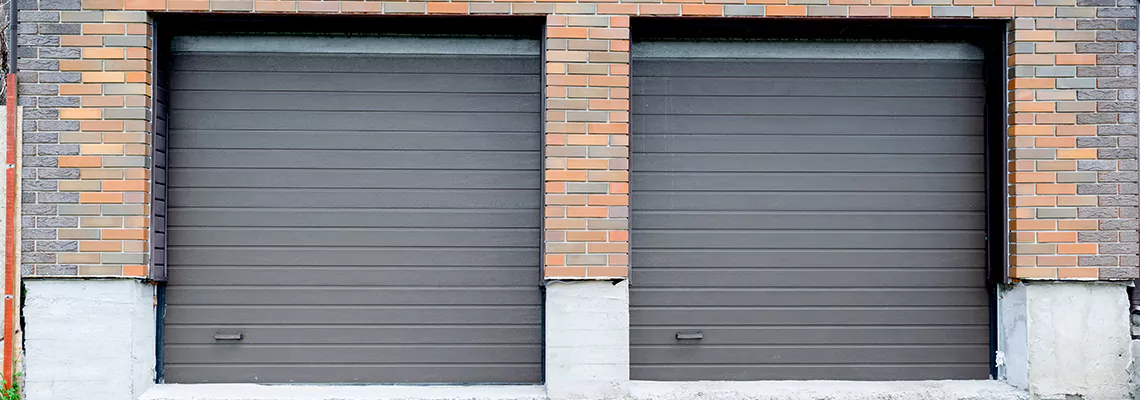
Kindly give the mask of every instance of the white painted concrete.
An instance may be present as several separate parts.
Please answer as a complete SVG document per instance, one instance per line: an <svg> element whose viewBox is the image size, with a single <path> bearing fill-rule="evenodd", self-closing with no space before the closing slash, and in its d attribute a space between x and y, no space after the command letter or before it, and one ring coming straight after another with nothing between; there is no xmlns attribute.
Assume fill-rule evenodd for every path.
<svg viewBox="0 0 1140 400"><path fill-rule="evenodd" d="M998 381L930 381L884 382L818 381L705 382L656 382L634 381L630 383L630 400L816 400L820 399L833 400L1022 400L1030 398L1025 391Z"/></svg>
<svg viewBox="0 0 1140 400"><path fill-rule="evenodd" d="M1004 359L1004 376L1008 383L1028 390L1033 399L1121 400L1131 398L1130 387L1132 356L1128 303L1124 285L1111 283L1073 282L1023 282L1004 289L999 295L999 347Z"/></svg>
<svg viewBox="0 0 1140 400"><path fill-rule="evenodd" d="M547 393L553 399L589 399L622 398L627 394L629 377L629 292L628 281L617 282L601 281L557 281L546 284L546 315L545 320L546 346L545 365Z"/></svg>
<svg viewBox="0 0 1140 400"><path fill-rule="evenodd" d="M546 395L543 386L347 386L228 384L163 384L154 386L143 394L140 400L399 400L546 400Z"/></svg>
<svg viewBox="0 0 1140 400"><path fill-rule="evenodd" d="M152 285L134 280L89 280L73 279L25 279L27 295L24 311L26 326L25 399L32 400L135 400L153 385L155 361L155 333L154 290Z"/></svg>

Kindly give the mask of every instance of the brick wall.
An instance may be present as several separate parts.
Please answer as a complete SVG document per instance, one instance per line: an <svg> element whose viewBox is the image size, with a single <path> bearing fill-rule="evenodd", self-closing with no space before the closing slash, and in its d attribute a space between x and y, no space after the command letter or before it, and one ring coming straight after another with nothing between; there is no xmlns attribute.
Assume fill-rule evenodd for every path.
<svg viewBox="0 0 1140 400"><path fill-rule="evenodd" d="M550 278L620 277L628 274L630 16L894 18L991 18L1012 20L1009 45L1011 275L1023 279L1121 279L1137 277L1137 221L1136 0L584 0L580 2L543 0L448 2L185 0L19 0L20 105L25 106L23 189L23 274L30 276L147 276L149 114L151 38L148 12L200 12L346 14L520 14L547 15L546 42L546 276Z"/></svg>

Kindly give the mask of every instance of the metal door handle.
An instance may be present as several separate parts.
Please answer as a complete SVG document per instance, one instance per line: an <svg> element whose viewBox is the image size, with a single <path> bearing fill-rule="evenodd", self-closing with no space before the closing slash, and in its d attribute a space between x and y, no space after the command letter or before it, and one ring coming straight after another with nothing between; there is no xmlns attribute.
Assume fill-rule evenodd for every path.
<svg viewBox="0 0 1140 400"><path fill-rule="evenodd" d="M242 333L216 333L212 336L216 340L242 340L244 336Z"/></svg>
<svg viewBox="0 0 1140 400"><path fill-rule="evenodd" d="M675 336L677 340L699 340L703 339L703 332L687 333L677 332Z"/></svg>

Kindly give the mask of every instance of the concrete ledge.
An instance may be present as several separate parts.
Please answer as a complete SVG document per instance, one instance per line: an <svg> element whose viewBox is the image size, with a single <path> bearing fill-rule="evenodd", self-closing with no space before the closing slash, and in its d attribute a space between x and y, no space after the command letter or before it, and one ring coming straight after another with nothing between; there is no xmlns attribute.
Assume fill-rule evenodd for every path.
<svg viewBox="0 0 1140 400"><path fill-rule="evenodd" d="M1027 392L999 381L918 381L900 382L803 381L722 382L716 381L686 382L663 382L631 381L630 386L630 399L639 400L815 400L821 399L834 400L1024 400L1030 398Z"/></svg>
<svg viewBox="0 0 1140 400"><path fill-rule="evenodd" d="M547 397L543 386L401 386L369 385L352 386L342 385L270 385L248 384L160 384L151 388L141 396L139 400L414 400L543 400Z"/></svg>

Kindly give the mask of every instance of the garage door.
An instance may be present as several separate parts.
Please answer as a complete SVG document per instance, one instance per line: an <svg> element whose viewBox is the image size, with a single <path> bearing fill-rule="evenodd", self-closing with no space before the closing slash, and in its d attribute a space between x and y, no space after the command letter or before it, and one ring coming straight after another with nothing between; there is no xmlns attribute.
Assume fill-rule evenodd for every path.
<svg viewBox="0 0 1140 400"><path fill-rule="evenodd" d="M755 42L749 43L688 43L646 42L634 46L632 125L632 378L648 380L741 380L796 379L892 380L987 378L989 355L988 297L985 288L985 200L982 62L979 49L960 44Z"/></svg>
<svg viewBox="0 0 1140 400"><path fill-rule="evenodd" d="M540 123L540 64L536 42L504 39L444 39L333 37L176 37L171 82L169 206L169 277L165 322L165 376L167 382L538 382L541 369L541 300L539 287Z"/></svg>

